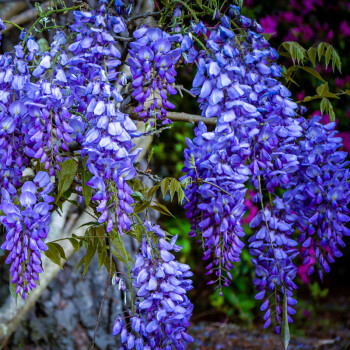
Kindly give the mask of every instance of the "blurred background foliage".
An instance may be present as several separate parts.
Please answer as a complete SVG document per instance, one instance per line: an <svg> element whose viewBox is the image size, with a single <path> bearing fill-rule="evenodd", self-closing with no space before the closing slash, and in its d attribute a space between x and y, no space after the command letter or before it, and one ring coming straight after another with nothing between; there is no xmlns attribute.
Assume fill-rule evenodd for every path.
<svg viewBox="0 0 350 350"><path fill-rule="evenodd" d="M344 140L344 149L350 153L350 114L349 101L350 77L349 68L350 64L349 49L350 27L349 18L350 2L339 0L332 1L322 0L272 0L268 1L244 0L242 14L257 19L265 29L265 34L273 46L282 54L278 62L287 69L293 66L293 59L285 56L286 50L282 43L293 41L298 43L307 50L311 47L317 48L320 42L330 43L338 53L342 63L341 73L330 64L326 67L326 48L324 52L324 58L315 64L314 68L328 84L330 94L337 94L337 97L329 96L334 108L337 127ZM254 298L254 289L253 284L254 272L247 249L242 254L241 260L232 271L233 281L230 287L223 290L223 298L211 287L206 287L205 268L199 243L189 237L190 226L185 217L184 210L174 202L170 203L170 194L163 200L176 218L161 217L161 225L172 234L179 234L182 247L182 261L190 264L195 274L194 280L195 288L192 292L192 300L195 306L194 322L205 320L238 322L250 328L260 322L258 304ZM333 299L341 295L350 295L350 276L348 267L350 263L350 251L349 246L344 253L344 257L334 264L330 275L326 276L323 284L317 280L309 281L304 268L299 268L298 279L299 283L297 313L292 332L303 335L307 323L313 322L315 328L321 329L329 326L330 320L319 316L328 312L329 306ZM154 140L150 168L161 177L172 176L178 178L182 177L183 151L186 146L186 137L193 138L193 124L177 122L171 129L167 130ZM285 82L292 92L295 101L301 101L307 96L314 96L318 87L325 83L314 74L309 74L304 69L299 69L292 76L294 82L289 81ZM187 94L181 96L177 94L172 101L177 107L176 111L196 114L200 114L196 100ZM245 220L246 243L251 233L249 223L258 209L251 200L248 192L246 203L248 210ZM189 67L184 67L178 73L180 84L189 89L195 72ZM305 116L320 115L320 97L300 103L308 108ZM329 117L326 113L322 118L325 123L329 122ZM311 62L305 66L312 67ZM301 67L304 62L299 62Z"/></svg>

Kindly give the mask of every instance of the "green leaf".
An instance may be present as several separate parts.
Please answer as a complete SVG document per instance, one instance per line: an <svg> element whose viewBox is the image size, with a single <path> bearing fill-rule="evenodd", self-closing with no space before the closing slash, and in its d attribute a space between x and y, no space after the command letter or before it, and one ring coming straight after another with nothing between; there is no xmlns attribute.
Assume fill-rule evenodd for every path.
<svg viewBox="0 0 350 350"><path fill-rule="evenodd" d="M125 255L123 246L120 241L120 239L119 237L111 240L112 243L119 252L122 252L123 256ZM129 252L126 251L128 261L133 262L133 260ZM124 259L125 261L125 256ZM112 250L113 252L113 249Z"/></svg>
<svg viewBox="0 0 350 350"><path fill-rule="evenodd" d="M327 45L323 42L321 42L318 46L317 50L318 54L318 59L320 62L323 55L324 51L324 50L326 46Z"/></svg>
<svg viewBox="0 0 350 350"><path fill-rule="evenodd" d="M76 252L78 252L80 248L79 242L74 238L69 238L69 240L73 247Z"/></svg>
<svg viewBox="0 0 350 350"><path fill-rule="evenodd" d="M53 248L51 249L57 249L57 250L59 253L60 257L67 261L67 258L66 258L64 250L60 244L53 242L51 242L47 243L47 245L49 249Z"/></svg>
<svg viewBox="0 0 350 350"><path fill-rule="evenodd" d="M191 179L189 176L185 177L181 182L181 183L185 189L186 187L187 189L188 184L190 183Z"/></svg>
<svg viewBox="0 0 350 350"><path fill-rule="evenodd" d="M149 164L151 159L152 159L154 152L154 148L153 146L147 158L147 164Z"/></svg>
<svg viewBox="0 0 350 350"><path fill-rule="evenodd" d="M328 83L326 81L326 83L319 85L316 89L317 94L320 96L324 96L324 92L325 93L329 91Z"/></svg>
<svg viewBox="0 0 350 350"><path fill-rule="evenodd" d="M139 180L135 180L132 187L134 191L140 191L143 187L142 182Z"/></svg>
<svg viewBox="0 0 350 350"><path fill-rule="evenodd" d="M112 254L117 257L117 259L123 262L124 263L126 263L126 261L124 257L116 250L112 248Z"/></svg>
<svg viewBox="0 0 350 350"><path fill-rule="evenodd" d="M178 203L181 204L182 204L183 201L185 197L185 195L184 191L180 185L178 192Z"/></svg>
<svg viewBox="0 0 350 350"><path fill-rule="evenodd" d="M86 167L87 157L84 157L83 161L82 180L82 192L85 199L86 206L89 207L89 205L91 201L92 193L92 188L89 186L85 184L91 179L92 175L87 169Z"/></svg>
<svg viewBox="0 0 350 350"><path fill-rule="evenodd" d="M77 228L81 228L87 226L97 227L102 225L96 221L91 221L89 222L88 222L84 224L83 224ZM81 239L81 237L74 234L71 236L78 239Z"/></svg>
<svg viewBox="0 0 350 350"><path fill-rule="evenodd" d="M287 296L285 292L283 299L283 312L282 331L281 335L282 339L282 342L284 350L287 350L288 348L289 343L290 339L290 334L288 320L287 306L288 308L287 301Z"/></svg>
<svg viewBox="0 0 350 350"><path fill-rule="evenodd" d="M335 65L336 65L339 72L341 73L341 68L342 66L340 58L337 52L336 51L336 50L333 51L332 64L332 68L334 72Z"/></svg>
<svg viewBox="0 0 350 350"><path fill-rule="evenodd" d="M87 272L93 258L97 249L97 245L95 244L89 244L87 248L85 257L84 264L83 276L85 276Z"/></svg>
<svg viewBox="0 0 350 350"><path fill-rule="evenodd" d="M317 50L315 47L310 47L307 52L309 58L311 62L314 67L316 66L316 62Z"/></svg>
<svg viewBox="0 0 350 350"><path fill-rule="evenodd" d="M306 58L306 54L307 52L299 43L292 41L288 41L281 44L290 55L293 61L293 65L297 61L299 65L299 63L303 63L304 59Z"/></svg>
<svg viewBox="0 0 350 350"><path fill-rule="evenodd" d="M332 105L330 103L329 110L330 121L333 122L335 121L335 113Z"/></svg>
<svg viewBox="0 0 350 350"><path fill-rule="evenodd" d="M141 242L142 238L142 231L143 231L141 226L137 225L135 228L135 232L136 238L138 241L139 242Z"/></svg>
<svg viewBox="0 0 350 350"><path fill-rule="evenodd" d="M134 213L137 214L141 212L147 208L148 208L151 202L152 201L143 201L145 202L140 202L135 205L134 209Z"/></svg>
<svg viewBox="0 0 350 350"><path fill-rule="evenodd" d="M326 69L327 68L331 58L334 50L332 46L330 44L327 48L325 56Z"/></svg>
<svg viewBox="0 0 350 350"><path fill-rule="evenodd" d="M5 252L4 250L0 248L0 256L4 256Z"/></svg>
<svg viewBox="0 0 350 350"><path fill-rule="evenodd" d="M327 98L323 98L321 101L320 106L321 114L323 115L325 110L329 103L329 100Z"/></svg>
<svg viewBox="0 0 350 350"><path fill-rule="evenodd" d="M75 270L76 273L77 271L78 270L81 265L82 267L82 265L85 261L85 256L83 256L77 265L76 269Z"/></svg>
<svg viewBox="0 0 350 350"><path fill-rule="evenodd" d="M107 255L107 251L105 247L104 245L104 247L100 247L98 251L98 258L99 272L104 264L106 258L108 258Z"/></svg>
<svg viewBox="0 0 350 350"><path fill-rule="evenodd" d="M63 162L60 166L61 170L58 174L58 194L56 200L56 205L58 203L60 198L63 194L65 192L69 189L72 183L78 167L76 161L72 159L68 159L67 161Z"/></svg>
<svg viewBox="0 0 350 350"><path fill-rule="evenodd" d="M317 92L319 96L324 97L340 99L338 96L333 93L329 91L329 87L327 82L317 87L316 92Z"/></svg>
<svg viewBox="0 0 350 350"><path fill-rule="evenodd" d="M51 261L57 265L62 269L60 252L59 251L55 245L51 243L48 243L47 245L49 249L43 253L51 260Z"/></svg>
<svg viewBox="0 0 350 350"><path fill-rule="evenodd" d="M168 178L164 178L161 182L160 184L161 188L161 193L162 191L163 198L165 198L165 196L169 187L170 181Z"/></svg>
<svg viewBox="0 0 350 350"><path fill-rule="evenodd" d="M137 191L134 191L131 196L135 199L136 199L142 202L143 200L144 202L144 197L141 192Z"/></svg>
<svg viewBox="0 0 350 350"><path fill-rule="evenodd" d="M169 211L167 207L163 205L158 202L152 202L155 204L151 205L150 204L150 209L151 208L165 215L172 216L174 217L174 215Z"/></svg>
<svg viewBox="0 0 350 350"><path fill-rule="evenodd" d="M302 66L300 68L304 70L315 77L321 81L326 82L322 76L314 69L310 67L306 67Z"/></svg>
<svg viewBox="0 0 350 350"><path fill-rule="evenodd" d="M178 181L176 179L172 179L170 183L170 192L171 200L172 202L175 192L177 192L179 185Z"/></svg>
<svg viewBox="0 0 350 350"><path fill-rule="evenodd" d="M309 101L321 98L320 96L316 95L312 96L308 96L304 97L305 98L301 101L304 102L309 102Z"/></svg>
<svg viewBox="0 0 350 350"><path fill-rule="evenodd" d="M159 187L159 185L154 185L154 186L150 188L147 194L147 198L150 199L151 199Z"/></svg>

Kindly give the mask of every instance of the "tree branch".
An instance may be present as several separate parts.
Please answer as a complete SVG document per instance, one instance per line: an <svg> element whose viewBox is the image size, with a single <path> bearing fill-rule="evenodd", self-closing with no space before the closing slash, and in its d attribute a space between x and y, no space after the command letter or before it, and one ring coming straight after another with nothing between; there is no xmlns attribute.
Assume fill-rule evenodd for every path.
<svg viewBox="0 0 350 350"><path fill-rule="evenodd" d="M168 112L167 114L167 118L173 121L180 121L184 122L197 123L201 121L206 124L209 125L216 125L217 121L217 118L213 117L214 118L208 118L202 117L198 115L190 114L182 112ZM137 113L131 112L129 109L129 114L131 119L136 120L140 120L140 119Z"/></svg>

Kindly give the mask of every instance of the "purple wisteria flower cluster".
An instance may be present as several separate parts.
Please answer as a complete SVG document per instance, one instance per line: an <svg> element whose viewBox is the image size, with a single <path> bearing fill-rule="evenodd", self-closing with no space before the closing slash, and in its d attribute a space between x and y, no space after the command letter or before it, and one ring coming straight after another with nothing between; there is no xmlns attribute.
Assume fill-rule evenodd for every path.
<svg viewBox="0 0 350 350"><path fill-rule="evenodd" d="M350 236L350 230L345 225L350 221L348 205L350 201L349 169L347 167L350 161L345 161L347 153L339 150L342 146L342 140L334 130L335 122L323 126L320 122L321 117L314 117L311 121L303 123L304 137L300 142L298 157L300 165L292 180L293 186L283 194L283 205L297 218L296 227L299 231L298 241L302 247L301 257L303 264L309 264L309 275L313 274L316 262L318 266L318 274L321 280L323 279L323 271L327 273L330 269L329 264L334 262L334 258L343 256L338 248L345 248L343 236ZM309 263L315 256L315 263Z"/></svg>
<svg viewBox="0 0 350 350"><path fill-rule="evenodd" d="M42 241L47 237L51 215L52 203L54 199L50 194L53 188L53 184L50 180L49 175L45 172L39 171L33 180L25 182L21 188L21 194L18 196L10 195L6 189L2 187L0 209L3 214L0 218L0 222L6 228L6 239L1 248L10 252L5 263L11 264L10 271L12 279L11 283L16 285L16 293L21 293L24 299L29 290L35 288L39 280L38 274L42 272L41 261L41 251L47 250L47 245Z"/></svg>
<svg viewBox="0 0 350 350"><path fill-rule="evenodd" d="M134 88L132 95L139 103L134 110L144 120L154 119L156 121L161 120L163 124L172 123L167 117L167 109L174 109L175 107L168 99L168 94L175 95L177 91L173 84L175 80L176 73L175 66L181 56L181 52L180 48L173 48L173 44L179 40L180 35L171 35L158 28L141 27L133 33L135 41L131 42L129 53L131 57L128 59L133 80L132 84Z"/></svg>
<svg viewBox="0 0 350 350"><path fill-rule="evenodd" d="M179 263L171 252L179 252L183 247L176 245L177 236L172 237L169 243L166 239L165 234L158 225L152 225L150 221L145 221L145 228L150 236L144 239L141 245L140 252L136 258L132 274L132 287L137 290L134 312L126 317L120 316L116 319L113 329L113 335L121 335L122 349L134 349L138 350L163 349L170 350L174 348L181 350L185 348L186 343L192 342L193 338L186 332L192 312L193 306L186 295L186 292L192 289L192 281L188 278L193 275L188 265Z"/></svg>
<svg viewBox="0 0 350 350"><path fill-rule="evenodd" d="M202 118L216 118L215 127L207 126L202 120L195 128L195 138L186 142L183 184L187 182L185 210L191 225L190 237L196 237L203 248L207 274L212 276L208 284L215 284L220 291L232 281L231 270L240 259L241 250L248 245L255 271L256 299L261 300L266 328L273 323L278 334L284 321L292 322L296 303L294 295L298 259L309 268L309 275L317 270L321 280L345 245L342 236L348 236L350 190L347 154L341 151L342 139L337 136L334 123L322 125L319 116L307 121L303 116L304 109L292 100L290 91L280 81L282 69L275 61L279 56L262 34L263 28L255 21L241 15L239 6L227 5L226 16L213 9L211 24L199 20L192 7L184 4L189 14L182 13L179 1L169 24L152 27L138 24L127 18L133 7L120 1L99 0L98 8L74 11L72 25L58 28L51 44L43 49L36 40L38 32L23 30L13 51L0 55L0 221L6 232L1 248L6 251L12 283L23 298L37 285L41 271L41 253L51 247L43 242L48 234L52 211L58 210L72 189L85 197L96 214L97 224L105 228L106 256L112 252L111 243L115 238L123 249L122 235L135 236L135 227L142 229L141 246L133 267L124 249L130 282L119 279L120 288L131 295L131 309L128 315L117 316L112 333L121 337L121 349L184 349L193 339L187 332L193 307L186 293L192 289L190 267L176 260L174 253L181 252L176 236L169 239L161 228L147 220L140 220L133 198L138 198L139 209L153 206L149 190L147 198L135 188L136 167L141 149L135 147L134 139L143 135L126 112L133 105L133 112L156 134L158 125L171 123L169 111L176 107L169 99L184 87L176 85L177 66L194 64L197 68L190 93L196 95ZM253 201L261 207L250 223L253 232L249 239L245 237L242 220L246 212L245 197L249 187L254 187ZM68 175L62 172L64 161L73 163L74 173ZM168 11L158 11L151 16L161 16L160 25L167 19ZM62 185L69 177L71 189ZM6 28L0 19L0 31Z"/></svg>
<svg viewBox="0 0 350 350"><path fill-rule="evenodd" d="M49 248L44 242L48 234L51 214L60 204L54 197L59 196L62 163L72 157L71 146L78 150L77 154L90 178L84 183L80 183L82 176L75 178L77 191L82 191L84 185L92 188L91 199L100 224L104 224L107 234L121 237L131 229L134 202L129 181L137 175L134 165L141 149L135 149L132 139L141 136L134 123L127 114L121 111L124 100L121 92L129 80L122 68L121 57L127 53L128 48L122 50L115 37L128 31L124 17L132 9L116 1L116 15L109 12L110 2L101 0L97 9L90 11L73 11L74 21L70 28L70 36L58 29L49 48L42 50L32 34L23 29L19 43L14 49L14 53L6 53L0 57L0 126L1 186L0 221L6 230L5 241L0 248L9 252L5 263L11 264L11 282L15 285L16 293L21 293L23 298L39 283L39 275L42 271L41 254ZM117 335L119 326L123 348L150 349L185 349L185 344L194 340L186 331L193 307L186 294L192 287L190 267L177 261L171 251L178 252L182 248L176 244L176 236L167 242L165 234L158 226L146 221L142 224L148 232L144 239L132 273L133 278L130 282L137 291L132 309L132 330L118 318L113 331ZM181 55L181 49L172 47L181 36L166 33L159 29L142 27L134 34L136 41L130 45L131 60L130 65L134 75L146 73L146 77L134 76L135 97L142 107L151 93L154 98L145 110L147 115L139 114L145 120L152 116L166 124L166 109L175 108L168 100L167 95L176 93L174 83L176 74L175 66ZM23 181L23 174L26 168L34 168L33 181ZM141 97L146 81L150 82L144 92L146 97Z"/></svg>
<svg viewBox="0 0 350 350"><path fill-rule="evenodd" d="M74 140L71 136L73 129L69 124L71 116L70 109L73 103L72 96L68 93L69 87L64 68L68 61L67 53L63 52L62 48L66 43L65 35L59 30L53 38L50 52L42 53L39 64L32 72L32 77L39 79L35 83L27 82L24 87L26 95L21 104L19 112L23 115L22 120L22 132L26 146L25 151L27 156L34 159L39 159L44 164L44 168L49 170L50 175L54 175L54 169L60 170L59 164L62 160L60 153L69 151L68 144ZM33 51L38 52L40 46L36 43L32 43ZM47 73L49 69L53 69L51 73Z"/></svg>
<svg viewBox="0 0 350 350"><path fill-rule="evenodd" d="M132 190L127 182L137 174L132 164L136 161L140 149L130 151L134 145L131 141L132 137L137 137L136 127L127 114L120 112L116 105L124 100L123 99L116 84L119 80L120 73L115 70L121 63L119 59L121 55L116 46L116 42L111 33L119 33L125 31L126 27L123 17L109 15L105 10L108 3L102 0L100 8L94 12L86 12L74 11L75 22L70 28L77 33L75 42L69 46L69 50L75 55L68 61L69 83L71 88L79 97L78 113L82 114L82 118L76 118L72 125L78 135L81 130L89 129L79 140L82 145L82 157L87 156L87 168L93 176L86 184L95 190L92 200L97 202L97 212L101 213L98 220L99 223L107 222L107 232L111 232L115 223L120 234L130 229L131 222L128 215L132 213Z"/></svg>
<svg viewBox="0 0 350 350"><path fill-rule="evenodd" d="M315 255L321 279L322 271L329 272L329 263L341 254L337 247L345 247L341 236L350 234L344 224L349 221L347 205L350 199L348 187L348 172L345 152L335 152L341 145L342 141L333 130L335 125L322 126L316 118L307 122L298 112L298 105L291 100L291 92L278 80L282 75L282 68L274 62L279 56L262 35L262 27L255 21L241 15L238 7L231 5L228 16L222 16L217 26L209 31L201 21L193 26L183 51L189 56L190 49L198 68L194 79L192 92L198 96L198 102L204 118L217 117L217 126L210 132L202 122L195 129L194 141L187 140L184 171L191 181L186 191L188 201L185 205L186 214L192 225L190 236L198 236L204 252L203 260L211 260L207 268L208 274L215 273L216 278L207 284L217 283L219 290L231 280L230 270L240 258L244 237L241 220L245 212L244 199L249 180L256 190L255 199L262 207L250 224L255 232L249 239L249 248L256 271L255 285L258 291L256 299L265 299L260 309L265 312L265 327L270 326L274 311L277 334L281 331L283 301L286 297L288 322L292 322L291 315L295 314L293 292L297 287L293 280L297 271L295 259L300 253L304 264L309 263L311 257ZM195 35L208 37L205 48L194 54L195 41L189 39ZM279 188L287 191L280 199L274 192ZM269 203L264 205L263 191L269 191ZM236 20L238 27L231 30L231 18ZM309 273L313 272L315 266L311 265Z"/></svg>

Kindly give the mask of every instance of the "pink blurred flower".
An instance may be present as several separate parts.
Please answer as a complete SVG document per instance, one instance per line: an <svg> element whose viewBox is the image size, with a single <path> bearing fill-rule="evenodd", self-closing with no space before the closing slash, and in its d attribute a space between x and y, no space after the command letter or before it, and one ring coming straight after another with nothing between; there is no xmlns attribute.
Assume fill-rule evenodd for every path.
<svg viewBox="0 0 350 350"><path fill-rule="evenodd" d="M311 266L316 262L314 255L315 255L315 252L313 248L312 247L309 251L310 256L310 260L308 264L302 265L299 266L297 272L303 283L307 284L311 283L310 282L308 275L308 271ZM305 251L306 248L302 247L301 254L304 250Z"/></svg>
<svg viewBox="0 0 350 350"><path fill-rule="evenodd" d="M314 10L315 9L315 5L321 6L323 5L322 0L304 0L303 2L302 0L303 9L302 13L306 14Z"/></svg>
<svg viewBox="0 0 350 350"><path fill-rule="evenodd" d="M260 23L264 29L264 33L274 34L271 36L273 37L277 36L277 28L278 22L276 17L272 16L266 16L265 18L261 18L260 21Z"/></svg>
<svg viewBox="0 0 350 350"><path fill-rule="evenodd" d="M345 20L341 22L340 27L340 33L345 36L350 36L350 28L346 20Z"/></svg>
<svg viewBox="0 0 350 350"><path fill-rule="evenodd" d="M252 5L253 5L253 0L245 0L244 2L244 6L248 6L248 7Z"/></svg>
<svg viewBox="0 0 350 350"><path fill-rule="evenodd" d="M283 21L287 22L291 22L295 20L295 16L293 12L289 11L285 11L287 12L281 12L280 15Z"/></svg>
<svg viewBox="0 0 350 350"><path fill-rule="evenodd" d="M350 153L350 132L346 131L338 133L338 136L343 138L343 150L349 153Z"/></svg>
<svg viewBox="0 0 350 350"><path fill-rule="evenodd" d="M303 100L303 99L305 96L305 92L303 91L299 91L301 92L298 92L296 96L298 101Z"/></svg>
<svg viewBox="0 0 350 350"><path fill-rule="evenodd" d="M245 224L249 224L256 215L256 214L258 211L258 207L252 202L252 198L253 198L255 194L254 191L250 190L249 190L247 194L247 198L245 199L244 203L248 210L247 209L248 214L247 217L242 219L242 223Z"/></svg>
<svg viewBox="0 0 350 350"><path fill-rule="evenodd" d="M326 38L325 42L326 41L331 42L333 40L334 34L333 30L330 30L327 35Z"/></svg>
<svg viewBox="0 0 350 350"><path fill-rule="evenodd" d="M306 25L301 24L300 26L300 30L304 39L307 41L311 40L314 34L314 32L310 26L306 24Z"/></svg>
<svg viewBox="0 0 350 350"><path fill-rule="evenodd" d="M300 30L296 27L295 27L291 29L290 28L286 36L284 37L284 41L295 41L298 37L299 32L300 34Z"/></svg>
<svg viewBox="0 0 350 350"><path fill-rule="evenodd" d="M339 77L335 78L335 84L337 88L341 88L343 87L345 82L344 79L338 78Z"/></svg>

